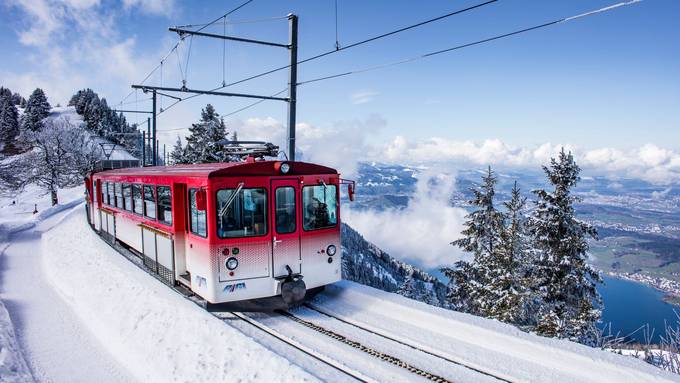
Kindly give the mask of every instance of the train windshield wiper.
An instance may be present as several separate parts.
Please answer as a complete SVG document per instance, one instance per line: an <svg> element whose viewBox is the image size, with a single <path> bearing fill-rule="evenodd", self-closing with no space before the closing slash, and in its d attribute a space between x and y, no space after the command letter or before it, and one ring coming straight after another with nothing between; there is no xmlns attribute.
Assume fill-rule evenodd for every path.
<svg viewBox="0 0 680 383"><path fill-rule="evenodd" d="M227 212L242 189L244 185L244 182L240 182L235 190L229 198L224 206L220 209L219 214L219 218L222 219Z"/></svg>

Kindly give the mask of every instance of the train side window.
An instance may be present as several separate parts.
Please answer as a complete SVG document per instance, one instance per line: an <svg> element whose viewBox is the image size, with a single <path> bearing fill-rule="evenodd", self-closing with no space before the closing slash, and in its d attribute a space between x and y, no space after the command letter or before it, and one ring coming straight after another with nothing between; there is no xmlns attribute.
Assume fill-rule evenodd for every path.
<svg viewBox="0 0 680 383"><path fill-rule="evenodd" d="M132 211L132 204L131 185L129 184L123 184L122 186L123 200L123 208L128 211Z"/></svg>
<svg viewBox="0 0 680 383"><path fill-rule="evenodd" d="M123 207L123 197L122 184L120 183L116 183L114 184L115 192L115 207L122 209Z"/></svg>
<svg viewBox="0 0 680 383"><path fill-rule="evenodd" d="M304 230L314 230L333 227L337 224L337 190L336 185L316 185L312 186L307 186L303 187L302 203L303 205L303 226Z"/></svg>
<svg viewBox="0 0 680 383"><path fill-rule="evenodd" d="M149 218L154 219L156 218L156 200L154 191L154 187L150 185L143 185L143 195L144 203L143 205L144 215Z"/></svg>
<svg viewBox="0 0 680 383"><path fill-rule="evenodd" d="M134 213L141 215L142 215L143 211L142 194L141 185L137 184L133 184L131 185L132 191L133 209Z"/></svg>
<svg viewBox="0 0 680 383"><path fill-rule="evenodd" d="M235 189L223 189L218 191L216 195L216 205L217 233L220 238L235 238L266 235L267 231L267 211L266 190L263 188L247 188L241 190L238 195L232 198Z"/></svg>
<svg viewBox="0 0 680 383"><path fill-rule="evenodd" d="M109 206L115 206L115 190L114 183L110 182L108 182L108 194L107 201Z"/></svg>
<svg viewBox="0 0 680 383"><path fill-rule="evenodd" d="M172 209L171 194L171 190L169 186L157 186L157 215L159 222L163 223L167 225L172 225Z"/></svg>
<svg viewBox="0 0 680 383"><path fill-rule="evenodd" d="M107 182L103 182L101 183L102 189L102 203L108 205L109 205L109 203L108 196L109 198L108 191L108 184Z"/></svg>
<svg viewBox="0 0 680 383"><path fill-rule="evenodd" d="M100 199L99 195L100 196L98 188L98 184L100 184L100 181L98 180L94 180L93 183L93 191L92 196L93 194L93 203L96 207L98 204L98 202Z"/></svg>
<svg viewBox="0 0 680 383"><path fill-rule="evenodd" d="M286 234L295 232L296 228L296 214L295 191L294 187L281 187L276 189L275 196L275 216L276 232L280 234Z"/></svg>
<svg viewBox="0 0 680 383"><path fill-rule="evenodd" d="M205 210L201 211L197 209L196 197L196 193L199 189L189 189L190 220L190 231L194 234L204 237L208 236L207 235L207 229L206 212Z"/></svg>

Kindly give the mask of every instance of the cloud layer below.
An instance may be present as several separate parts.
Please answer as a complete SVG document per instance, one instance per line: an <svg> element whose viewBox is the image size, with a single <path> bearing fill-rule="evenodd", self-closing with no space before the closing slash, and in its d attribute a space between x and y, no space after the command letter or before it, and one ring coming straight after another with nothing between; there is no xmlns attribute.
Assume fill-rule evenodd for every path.
<svg viewBox="0 0 680 383"><path fill-rule="evenodd" d="M463 228L464 217L467 213L464 209L450 206L449 200L454 188L455 175L434 169L419 174L415 193L405 209L391 209L383 211L364 210L360 211L352 210L350 203L343 211L343 220L349 224L377 246L398 258L426 268L432 268L451 264L462 257L460 250L449 243L458 238Z"/></svg>

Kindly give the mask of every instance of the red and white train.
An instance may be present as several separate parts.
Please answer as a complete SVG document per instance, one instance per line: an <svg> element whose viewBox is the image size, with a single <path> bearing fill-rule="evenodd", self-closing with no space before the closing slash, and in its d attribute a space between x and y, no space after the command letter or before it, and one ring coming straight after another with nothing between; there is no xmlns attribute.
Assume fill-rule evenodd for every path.
<svg viewBox="0 0 680 383"><path fill-rule="evenodd" d="M288 306L299 304L308 291L341 280L340 224L340 187L343 182L335 169L310 163L256 160L250 157L245 162L129 168L108 170L94 173L86 179L88 218L93 229L110 242L120 244L142 259L146 267L172 285L182 285L212 304L231 302L257 302L262 298L281 300ZM353 199L354 183L347 180L349 199Z"/></svg>

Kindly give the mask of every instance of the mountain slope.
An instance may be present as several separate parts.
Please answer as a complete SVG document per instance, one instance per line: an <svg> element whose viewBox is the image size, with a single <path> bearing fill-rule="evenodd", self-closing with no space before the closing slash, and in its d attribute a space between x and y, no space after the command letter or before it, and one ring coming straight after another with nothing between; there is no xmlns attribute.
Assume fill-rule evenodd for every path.
<svg viewBox="0 0 680 383"><path fill-rule="evenodd" d="M342 268L343 278L352 281L389 292L397 293L422 302L441 307L446 307L445 297L446 293L446 286L436 278L413 266L394 259L375 245L367 241L356 231L348 225L343 223L341 229L343 260Z"/></svg>

